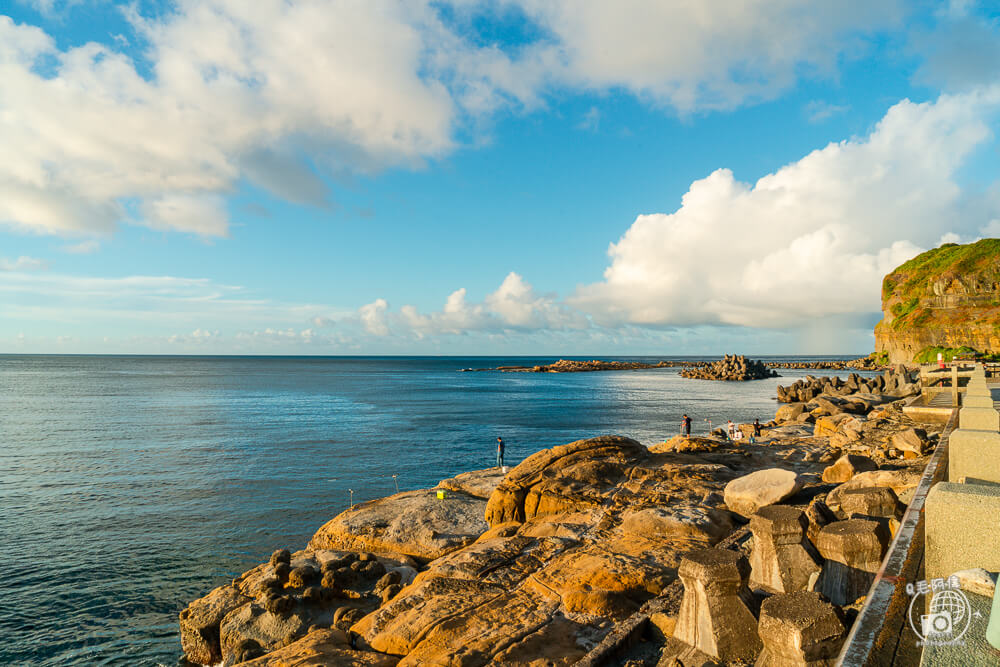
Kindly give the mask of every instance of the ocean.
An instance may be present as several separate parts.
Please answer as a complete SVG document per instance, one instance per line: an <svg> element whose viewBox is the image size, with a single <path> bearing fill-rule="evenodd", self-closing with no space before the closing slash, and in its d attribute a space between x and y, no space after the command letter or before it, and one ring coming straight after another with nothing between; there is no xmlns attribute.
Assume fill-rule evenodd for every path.
<svg viewBox="0 0 1000 667"><path fill-rule="evenodd" d="M681 379L678 368L565 374L458 372L460 368L551 363L556 357L221 357L0 355L0 534L8 574L0 576L0 664L61 665L175 665L181 655L176 615L191 601L263 560L276 548L301 549L319 526L355 502L436 484L441 479L494 464L496 436L507 442L506 461L510 466L541 449L600 434L622 434L649 445L677 434L682 413L691 414L696 434L726 421L770 420L776 408L775 386L809 375L832 375L830 371L778 370L784 377L739 384Z"/></svg>

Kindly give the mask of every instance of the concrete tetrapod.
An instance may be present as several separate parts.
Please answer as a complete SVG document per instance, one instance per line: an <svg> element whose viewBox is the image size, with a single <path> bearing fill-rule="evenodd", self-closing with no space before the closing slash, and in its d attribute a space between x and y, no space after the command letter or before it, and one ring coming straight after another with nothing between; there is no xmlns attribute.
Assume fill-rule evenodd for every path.
<svg viewBox="0 0 1000 667"><path fill-rule="evenodd" d="M751 572L750 585L753 590L763 590L770 593L787 593L804 589L812 575L821 571L820 559L804 536L809 522L804 512L796 508L784 506L768 506L760 509L750 520L750 528L754 536L753 547L750 557Z"/></svg>
<svg viewBox="0 0 1000 667"><path fill-rule="evenodd" d="M757 620L751 609L754 605L752 596L747 586L750 567L746 558L738 553L722 549L705 549L689 553L682 560L678 573L684 587L684 593L673 637L725 662L752 661L758 654L762 646L757 630Z"/></svg>
<svg viewBox="0 0 1000 667"><path fill-rule="evenodd" d="M979 481L1000 483L1000 432L968 429L960 429L952 432L949 440L948 463L948 481L956 483Z"/></svg>
<svg viewBox="0 0 1000 667"><path fill-rule="evenodd" d="M825 667L834 665L845 635L845 627L836 608L823 600L818 593L810 591L800 591L792 593L773 596L764 601L761 608L759 631L764 647L756 662L756 667Z"/></svg>
<svg viewBox="0 0 1000 667"><path fill-rule="evenodd" d="M818 585L820 592L837 605L849 605L865 595L873 582L890 539L889 530L883 523L865 519L849 519L828 524L818 533L815 545L825 560Z"/></svg>
<svg viewBox="0 0 1000 667"><path fill-rule="evenodd" d="M971 568L982 568L991 572L1000 571L1000 531L997 526L997 518L1000 514L1000 486L940 482L931 488L925 502L926 527L925 532L925 579L945 578L958 571Z"/></svg>

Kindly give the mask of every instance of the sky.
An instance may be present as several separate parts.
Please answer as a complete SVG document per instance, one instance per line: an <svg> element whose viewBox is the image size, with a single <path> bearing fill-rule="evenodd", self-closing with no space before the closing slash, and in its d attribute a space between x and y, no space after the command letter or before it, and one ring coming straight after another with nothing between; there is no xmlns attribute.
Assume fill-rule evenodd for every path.
<svg viewBox="0 0 1000 667"><path fill-rule="evenodd" d="M1 0L0 5L0 353L561 355L864 354L873 349L882 277L903 261L940 244L1000 235L1000 7L993 3L826 0L618 0L379 1L243 0Z"/></svg>

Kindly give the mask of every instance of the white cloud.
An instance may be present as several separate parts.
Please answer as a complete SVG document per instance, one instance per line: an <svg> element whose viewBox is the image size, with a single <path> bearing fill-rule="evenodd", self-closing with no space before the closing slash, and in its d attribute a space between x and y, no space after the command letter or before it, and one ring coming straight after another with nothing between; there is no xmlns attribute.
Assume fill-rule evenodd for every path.
<svg viewBox="0 0 1000 667"><path fill-rule="evenodd" d="M0 271L18 272L35 271L47 269L49 265L44 261L39 259L26 256L21 256L16 259L12 260L0 257Z"/></svg>
<svg viewBox="0 0 1000 667"><path fill-rule="evenodd" d="M699 3L673 3L525 0L498 7L454 1L455 24L442 20L436 3L385 0L371 2L179 0L171 10L145 18L133 4L125 11L145 48L143 75L117 36L107 45L90 43L63 50L42 30L0 17L0 194L0 222L26 232L106 236L124 221L206 236L225 236L230 222L220 199L246 179L292 202L329 205L325 176L418 164L453 150L456 126L473 125L499 105L539 106L552 89L625 90L684 111L730 107L775 95L804 71L831 72L839 58L854 50L858 37L894 24L899 14L895 2L735 2L707 13ZM475 45L476 17L520 7L546 36L526 46ZM35 0L43 11L66 9L68 3Z"/></svg>
<svg viewBox="0 0 1000 667"><path fill-rule="evenodd" d="M462 334L472 332L540 331L577 330L588 328L590 324L585 315L561 303L555 294L540 294L517 273L510 272L495 291L487 295L482 303L468 303L466 288L461 288L449 295L441 311L422 315L413 305L404 305L398 313L390 313L385 299L380 299L363 307L358 313L368 333L384 336L393 331L397 333L412 333L419 337L444 334Z"/></svg>
<svg viewBox="0 0 1000 667"><path fill-rule="evenodd" d="M100 244L98 241L91 239L80 243L63 246L61 251L71 254L91 254L97 252L100 248Z"/></svg>
<svg viewBox="0 0 1000 667"><path fill-rule="evenodd" d="M359 310L360 319L365 330L369 333L376 336L388 336L390 332L387 319L388 304L386 300L380 298L373 302L362 306Z"/></svg>
<svg viewBox="0 0 1000 667"><path fill-rule="evenodd" d="M820 123L836 115L846 112L850 107L847 105L836 105L820 100L813 100L808 103L804 109L810 123Z"/></svg>
<svg viewBox="0 0 1000 667"><path fill-rule="evenodd" d="M429 70L427 58L435 23L433 13L422 3L344 3L334 6L314 0L291 3L269 0L250 5L227 0L181 1L174 11L152 20L131 13L138 32L148 41L152 78L140 76L133 61L113 47L91 43L61 52L44 32L0 16L0 148L6 157L0 164L0 220L29 231L53 233L107 233L130 216L129 202L140 202L141 223L208 236L224 236L228 221L216 198L233 190L243 176L293 201L315 202L323 198L323 183L291 156L304 152L328 171L377 169L392 164L412 164L450 149L455 106L438 73ZM51 76L42 75L36 65L43 59L56 65Z"/></svg>
<svg viewBox="0 0 1000 667"><path fill-rule="evenodd" d="M966 199L953 176L972 152L993 138L988 124L1000 104L1000 87L919 104L904 100L891 108L869 136L832 144L750 184L737 181L730 170L720 169L691 185L675 213L641 215L609 252L611 260L603 282L581 288L570 302L604 323L628 322L653 326L707 324L743 325L753 327L803 326L822 316L879 311L879 286L885 273L940 238L944 224L974 228L983 222L957 216Z"/></svg>
<svg viewBox="0 0 1000 667"><path fill-rule="evenodd" d="M580 87L601 90L620 88L686 112L702 109L729 109L748 101L768 99L792 85L803 71L831 75L839 57L851 55L860 48L859 36L897 25L903 13L901 2L894 0L873 3L862 0L823 0L806 3L795 0L734 0L709 4L701 2L648 2L644 0L517 0L519 4L554 35L554 42L546 56L549 77Z"/></svg>

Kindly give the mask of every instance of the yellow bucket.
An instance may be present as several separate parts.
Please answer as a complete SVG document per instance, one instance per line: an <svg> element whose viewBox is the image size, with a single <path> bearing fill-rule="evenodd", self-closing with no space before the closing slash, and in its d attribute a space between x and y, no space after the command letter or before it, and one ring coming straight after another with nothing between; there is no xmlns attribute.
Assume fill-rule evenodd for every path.
<svg viewBox="0 0 1000 667"><path fill-rule="evenodd" d="M446 490L442 489L438 489L436 494L438 499L445 499L446 497Z"/></svg>

